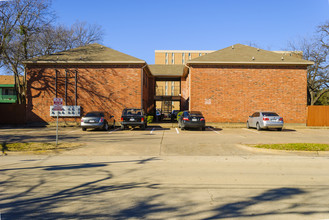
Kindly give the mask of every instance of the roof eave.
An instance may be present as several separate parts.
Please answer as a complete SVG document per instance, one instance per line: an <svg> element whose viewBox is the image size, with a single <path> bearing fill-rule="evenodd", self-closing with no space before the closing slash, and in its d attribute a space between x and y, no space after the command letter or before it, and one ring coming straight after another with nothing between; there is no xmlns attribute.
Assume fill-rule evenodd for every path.
<svg viewBox="0 0 329 220"><path fill-rule="evenodd" d="M144 61L23 61L23 64L146 64L146 62Z"/></svg>
<svg viewBox="0 0 329 220"><path fill-rule="evenodd" d="M309 61L303 62L234 62L216 61L190 61L186 64L189 65L189 64L202 65L212 64L229 65L306 65L306 66L315 64L314 63L314 62Z"/></svg>

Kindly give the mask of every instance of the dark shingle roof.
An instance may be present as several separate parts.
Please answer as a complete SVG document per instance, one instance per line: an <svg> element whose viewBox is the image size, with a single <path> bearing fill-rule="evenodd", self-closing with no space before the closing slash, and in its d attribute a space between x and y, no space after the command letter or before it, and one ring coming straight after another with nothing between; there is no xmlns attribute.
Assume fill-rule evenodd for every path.
<svg viewBox="0 0 329 220"><path fill-rule="evenodd" d="M42 56L33 58L26 61L23 63L145 63L145 61L115 50L101 45L96 43L95 43L61 52L56 53L49 55Z"/></svg>
<svg viewBox="0 0 329 220"><path fill-rule="evenodd" d="M152 75L157 76L171 76L169 77L176 76L183 76L184 65L169 65L159 64L155 64L153 65L149 65L150 70L152 74Z"/></svg>
<svg viewBox="0 0 329 220"><path fill-rule="evenodd" d="M302 59L295 56L290 52L284 53L279 53L260 49L240 44L236 44L234 45L208 54L191 60L186 63L189 64L282 64L286 65L290 64L299 65L312 65L313 62Z"/></svg>

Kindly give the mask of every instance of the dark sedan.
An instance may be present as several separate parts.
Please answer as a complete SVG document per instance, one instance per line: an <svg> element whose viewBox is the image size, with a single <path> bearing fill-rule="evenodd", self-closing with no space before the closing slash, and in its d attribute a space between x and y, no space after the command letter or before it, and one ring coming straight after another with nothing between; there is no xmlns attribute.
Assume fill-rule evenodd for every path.
<svg viewBox="0 0 329 220"><path fill-rule="evenodd" d="M178 126L183 130L187 128L200 128L201 130L205 130L205 119L201 112L199 111L184 111L182 115L178 119Z"/></svg>

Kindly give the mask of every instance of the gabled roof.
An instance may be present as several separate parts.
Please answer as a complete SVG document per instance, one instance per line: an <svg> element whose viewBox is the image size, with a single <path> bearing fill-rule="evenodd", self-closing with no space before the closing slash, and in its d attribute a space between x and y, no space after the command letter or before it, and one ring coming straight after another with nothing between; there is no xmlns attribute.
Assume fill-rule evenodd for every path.
<svg viewBox="0 0 329 220"><path fill-rule="evenodd" d="M15 83L15 79L13 75L0 75L0 85L11 85L9 86L5 86L8 87L14 87ZM23 78L24 80L23 76L19 76L20 84L23 85Z"/></svg>
<svg viewBox="0 0 329 220"><path fill-rule="evenodd" d="M46 63L83 63L116 64L133 64L138 63L142 64L146 63L145 61L126 54L104 46L99 44L95 43L61 52L56 53L49 55L42 56L33 58L23 62L27 64L32 63L39 63L37 64Z"/></svg>
<svg viewBox="0 0 329 220"><path fill-rule="evenodd" d="M159 64L155 64L153 65L149 65L150 70L152 74L152 75L156 76L173 77L179 77L183 76L184 66L185 65L171 65Z"/></svg>
<svg viewBox="0 0 329 220"><path fill-rule="evenodd" d="M12 75L0 75L0 85L14 85L15 83L14 76Z"/></svg>
<svg viewBox="0 0 329 220"><path fill-rule="evenodd" d="M187 62L188 66L190 64L237 64L260 65L264 64L277 65L312 65L313 62L299 58L293 55L293 52L279 53L260 49L240 44L236 44L234 45L208 54L191 60Z"/></svg>

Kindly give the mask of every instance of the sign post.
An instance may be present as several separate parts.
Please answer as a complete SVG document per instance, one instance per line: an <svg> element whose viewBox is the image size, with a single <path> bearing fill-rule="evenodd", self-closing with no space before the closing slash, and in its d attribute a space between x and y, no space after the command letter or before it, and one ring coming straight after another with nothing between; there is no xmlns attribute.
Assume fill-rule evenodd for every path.
<svg viewBox="0 0 329 220"><path fill-rule="evenodd" d="M62 110L63 101L62 98L54 98L53 101L53 111L57 111L57 116L56 131L56 148L58 144L58 121L59 111L63 111Z"/></svg>

